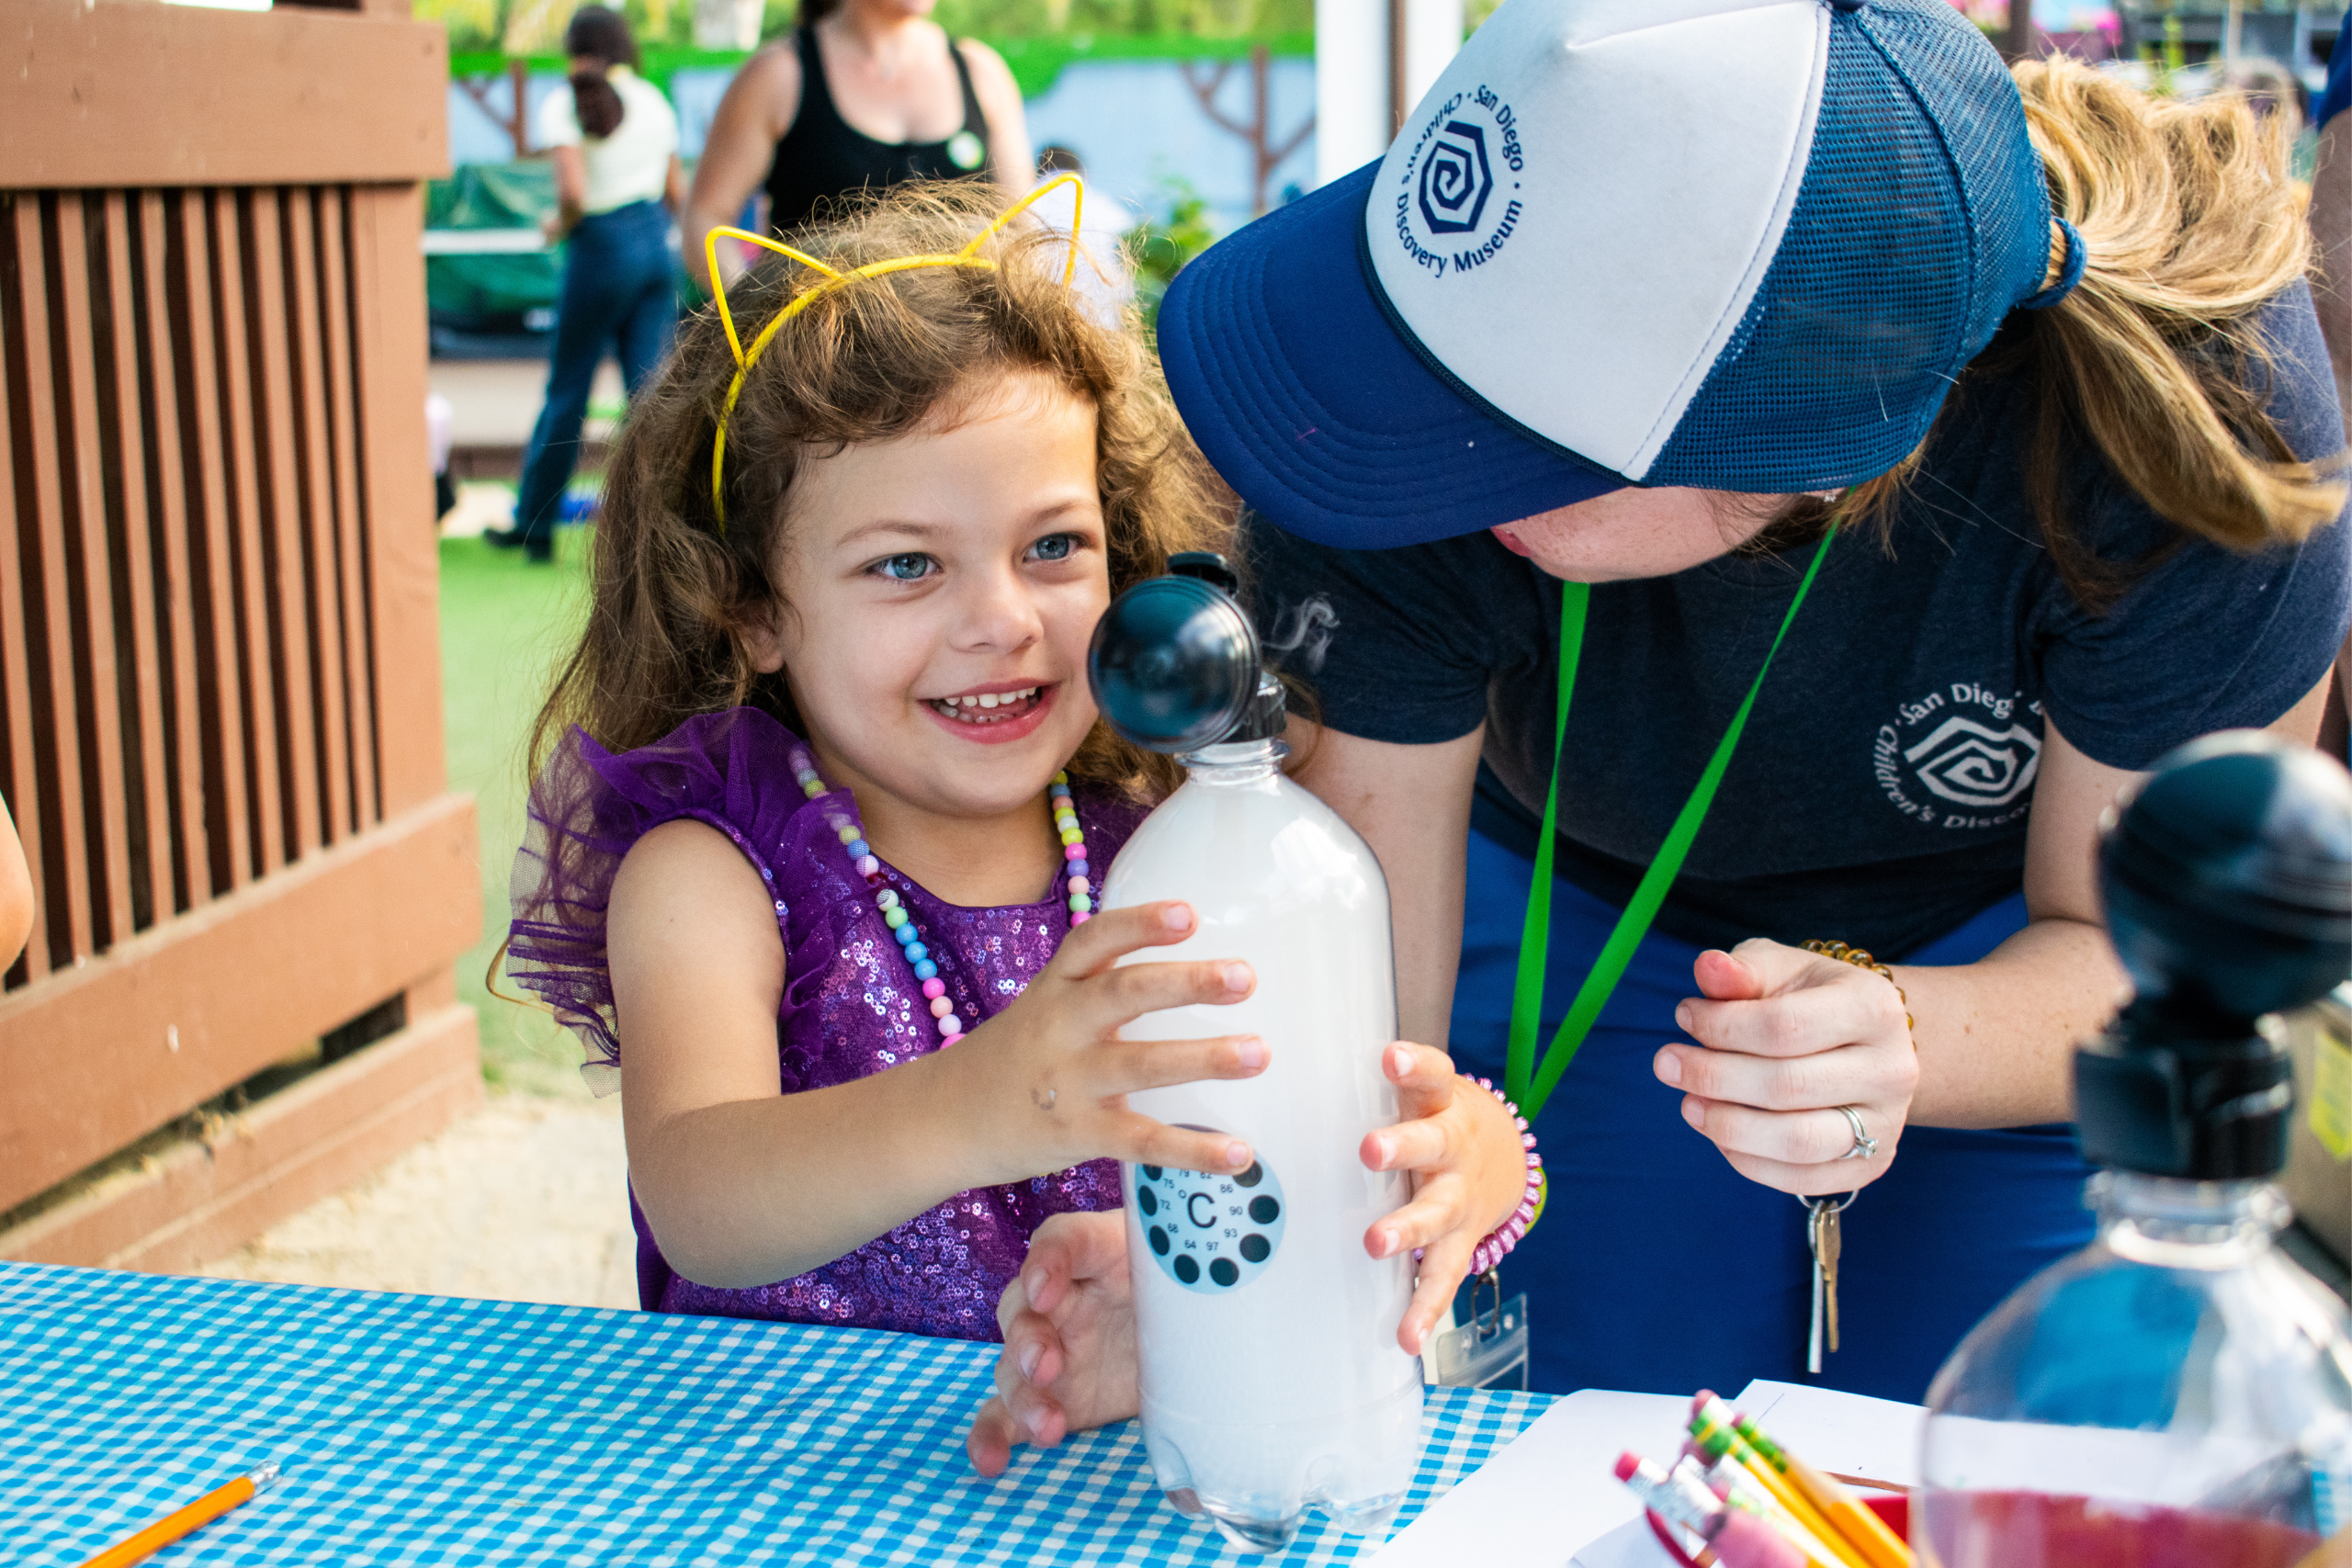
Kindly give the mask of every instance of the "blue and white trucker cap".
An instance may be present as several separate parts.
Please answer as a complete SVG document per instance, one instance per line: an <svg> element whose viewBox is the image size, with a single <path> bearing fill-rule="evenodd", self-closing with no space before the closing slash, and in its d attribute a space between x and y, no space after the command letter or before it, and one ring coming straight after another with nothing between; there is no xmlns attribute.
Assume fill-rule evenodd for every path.
<svg viewBox="0 0 2352 1568"><path fill-rule="evenodd" d="M1627 486L1687 486L1763 493L1830 490L1885 473L1917 447L1962 367L1984 348L2008 310L2040 290L2052 247L2049 198L2018 93L1996 51L1944 0L1510 0L1466 42L1383 159L1247 226L1194 259L1168 291L1158 323L1163 367L1182 415L1213 465L1252 507L1288 530L1333 546L1378 548L1476 532Z"/></svg>

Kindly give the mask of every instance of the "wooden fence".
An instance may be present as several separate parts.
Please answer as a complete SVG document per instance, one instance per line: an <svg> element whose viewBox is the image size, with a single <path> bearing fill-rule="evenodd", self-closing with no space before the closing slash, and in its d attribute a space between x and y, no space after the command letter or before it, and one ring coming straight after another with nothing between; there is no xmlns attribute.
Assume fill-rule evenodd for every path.
<svg viewBox="0 0 2352 1568"><path fill-rule="evenodd" d="M40 919L0 993L0 1257L170 1269L215 1255L442 1122L480 1094L473 1015L455 1001L450 964L479 931L472 803L446 792L437 633L437 566L424 421L425 355L419 181L445 164L442 34L391 7L236 13L113 0L0 0L8 53L0 106L0 484L11 518L0 552L0 781L32 867ZM322 1039L330 1066L102 1181L63 1184Z"/></svg>

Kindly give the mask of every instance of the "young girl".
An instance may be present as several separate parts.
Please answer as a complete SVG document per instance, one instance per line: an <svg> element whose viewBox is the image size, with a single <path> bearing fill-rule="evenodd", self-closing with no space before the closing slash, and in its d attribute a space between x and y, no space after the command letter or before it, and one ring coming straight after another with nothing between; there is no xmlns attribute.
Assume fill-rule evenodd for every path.
<svg viewBox="0 0 2352 1568"><path fill-rule="evenodd" d="M1115 590L1161 570L1170 551L1217 544L1217 502L1132 330L1102 327L1066 287L1063 243L1030 223L989 235L986 196L915 187L805 242L824 267L768 266L731 291L732 319L691 322L665 377L633 411L606 481L588 626L542 715L530 838L518 859L509 973L583 1036L599 1091L623 1086L644 1306L997 1339L997 1306L1039 1224L1056 1213L1118 1206L1117 1159L1239 1171L1253 1156L1240 1141L1157 1123L1125 1108L1129 1090L1201 1078L1253 1077L1283 1043L1247 1037L1126 1044L1119 1026L1157 1008L1240 1000L1255 984L1246 958L1112 968L1123 954L1182 940L1195 917L1179 903L1092 913L1092 886L1175 770L1099 726L1083 670L1090 634ZM1416 1349L1480 1236L1509 1218L1525 1185L1518 1133L1490 1095L1460 1093L1442 1054L1399 1045L1385 1056L1412 1123L1366 1139L1368 1162L1418 1172L1418 1197L1366 1239L1377 1255L1426 1245L1423 1288L1398 1333Z"/></svg>

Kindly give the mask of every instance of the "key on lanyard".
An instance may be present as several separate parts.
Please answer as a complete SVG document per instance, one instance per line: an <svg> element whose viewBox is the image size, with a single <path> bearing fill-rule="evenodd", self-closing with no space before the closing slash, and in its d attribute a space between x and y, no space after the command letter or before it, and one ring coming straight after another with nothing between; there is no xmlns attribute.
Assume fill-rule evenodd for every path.
<svg viewBox="0 0 2352 1568"><path fill-rule="evenodd" d="M1812 1308L1807 1362L1808 1373L1817 1375L1822 1371L1825 1334L1828 1351L1835 1353L1839 1348L1839 1321L1837 1292L1839 1257L1842 1247L1839 1215L1857 1195L1849 1192L1841 1199L1824 1197L1803 1200L1808 1211L1808 1245L1813 1259Z"/></svg>

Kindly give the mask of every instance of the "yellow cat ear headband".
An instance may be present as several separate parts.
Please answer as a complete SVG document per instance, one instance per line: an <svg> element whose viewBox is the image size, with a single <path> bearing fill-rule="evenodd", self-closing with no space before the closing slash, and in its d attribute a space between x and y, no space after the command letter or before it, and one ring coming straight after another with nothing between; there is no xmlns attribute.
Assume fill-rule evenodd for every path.
<svg viewBox="0 0 2352 1568"><path fill-rule="evenodd" d="M1066 175L1030 192L956 253L889 258L842 272L771 237L731 227L714 227L706 237L706 254L719 320L737 365L716 429L711 475L712 500L721 538L727 530L723 494L723 462L728 427L750 368L784 325L817 299L858 279L931 266L995 269L996 261L977 254L1011 221L1049 193L1069 186L1074 192L1069 249L1062 281L1067 288L1075 277L1084 188L1077 175ZM789 258L821 276L823 280L794 296L744 349L733 322L716 249L721 236L746 242Z"/></svg>

